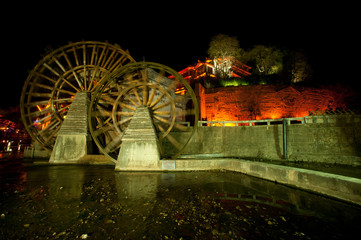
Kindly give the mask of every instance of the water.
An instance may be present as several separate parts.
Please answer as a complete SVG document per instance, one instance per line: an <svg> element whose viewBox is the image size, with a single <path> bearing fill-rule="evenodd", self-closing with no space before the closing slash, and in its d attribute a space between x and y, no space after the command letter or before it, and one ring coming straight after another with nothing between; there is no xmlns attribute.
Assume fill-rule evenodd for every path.
<svg viewBox="0 0 361 240"><path fill-rule="evenodd" d="M7 239L344 239L356 235L361 221L361 208L266 181L236 173L224 172L210 172L148 173L136 172L132 173L114 172L113 168L104 166L25 166L18 161L0 162L0 215L0 239Z"/></svg>

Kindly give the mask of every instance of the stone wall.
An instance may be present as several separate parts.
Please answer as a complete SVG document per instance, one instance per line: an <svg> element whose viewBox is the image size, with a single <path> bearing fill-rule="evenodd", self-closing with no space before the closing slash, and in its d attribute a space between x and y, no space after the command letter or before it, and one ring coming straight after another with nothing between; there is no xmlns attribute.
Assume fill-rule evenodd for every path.
<svg viewBox="0 0 361 240"><path fill-rule="evenodd" d="M357 115L347 115L343 116L330 116L326 117L322 116L309 117L308 123L287 125L287 144L288 160L293 161L304 161L323 162L356 165L361 165L361 116ZM185 155L200 154L211 154L224 157L253 158L260 158L278 160L283 159L283 135L282 124L277 125L248 126L228 127L200 127L183 154ZM179 132L171 134L188 134Z"/></svg>
<svg viewBox="0 0 361 240"><path fill-rule="evenodd" d="M289 117L301 117L308 116L310 111L324 111L328 109L346 108L346 102L345 100L350 93L348 90L328 87L328 88L295 87L291 86L284 87L275 85L252 85L250 86L227 87L210 89L198 93L203 101L200 105L201 109L201 118L205 118L209 121L230 121L270 119Z"/></svg>

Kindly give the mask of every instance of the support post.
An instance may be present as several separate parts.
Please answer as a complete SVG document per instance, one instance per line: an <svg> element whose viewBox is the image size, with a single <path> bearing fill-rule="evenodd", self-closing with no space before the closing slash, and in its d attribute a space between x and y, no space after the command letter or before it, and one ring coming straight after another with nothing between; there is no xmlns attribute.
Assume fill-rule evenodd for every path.
<svg viewBox="0 0 361 240"><path fill-rule="evenodd" d="M50 163L77 163L88 154L90 154L92 150L92 140L88 130L88 108L90 101L90 92L78 92L75 96L64 121L63 122L58 134L50 159Z"/></svg>
<svg viewBox="0 0 361 240"><path fill-rule="evenodd" d="M116 165L115 170L139 170L137 171L146 170L160 170L160 155L158 145L158 141L151 117L148 107L138 107L135 113L124 134Z"/></svg>
<svg viewBox="0 0 361 240"><path fill-rule="evenodd" d="M286 159L288 158L287 153L287 120L285 119L283 119L283 158Z"/></svg>

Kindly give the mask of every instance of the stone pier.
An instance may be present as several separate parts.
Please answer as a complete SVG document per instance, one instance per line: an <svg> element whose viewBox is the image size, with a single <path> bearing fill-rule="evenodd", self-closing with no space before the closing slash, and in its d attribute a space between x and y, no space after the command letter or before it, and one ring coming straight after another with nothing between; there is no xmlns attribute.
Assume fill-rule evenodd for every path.
<svg viewBox="0 0 361 240"><path fill-rule="evenodd" d="M91 136L88 130L88 108L90 101L90 92L78 92L75 96L69 110L63 123L59 131L50 159L50 163L79 163L87 154L91 154L92 148L92 141Z"/></svg>
<svg viewBox="0 0 361 240"><path fill-rule="evenodd" d="M115 170L159 170L160 159L160 155L158 146L158 142L156 134L148 107L138 107L123 137L121 146L116 165Z"/></svg>

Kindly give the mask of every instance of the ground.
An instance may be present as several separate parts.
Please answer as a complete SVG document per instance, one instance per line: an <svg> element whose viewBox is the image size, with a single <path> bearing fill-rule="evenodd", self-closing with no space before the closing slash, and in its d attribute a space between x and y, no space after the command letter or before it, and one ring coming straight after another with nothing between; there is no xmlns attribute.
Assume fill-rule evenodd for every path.
<svg viewBox="0 0 361 240"><path fill-rule="evenodd" d="M341 239L353 234L356 224L361 221L361 212L360 208L266 181L236 173L223 172L137 173L114 172L113 168L102 166L26 166L20 162L3 162L0 166L1 177L0 226L0 238L15 239L86 239L326 239Z"/></svg>

